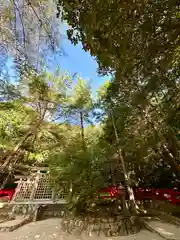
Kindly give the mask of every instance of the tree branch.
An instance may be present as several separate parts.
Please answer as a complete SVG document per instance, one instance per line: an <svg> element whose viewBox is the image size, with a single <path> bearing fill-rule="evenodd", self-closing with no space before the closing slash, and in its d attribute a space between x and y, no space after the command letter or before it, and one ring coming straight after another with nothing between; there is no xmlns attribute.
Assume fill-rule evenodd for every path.
<svg viewBox="0 0 180 240"><path fill-rule="evenodd" d="M20 11L15 1L16 0L12 0L13 3L15 8L18 12L22 27L23 38L23 42L25 53L24 54L26 60L27 58L27 53L26 42L26 38L25 29L22 16ZM16 15L15 16L16 18Z"/></svg>
<svg viewBox="0 0 180 240"><path fill-rule="evenodd" d="M29 0L25 0L32 10L34 14L38 20L40 24L40 26L43 26L48 36L51 43L51 47L53 51L54 49L54 45L55 41L53 40L51 35L46 27L43 23L43 22L39 16L38 15L35 9Z"/></svg>

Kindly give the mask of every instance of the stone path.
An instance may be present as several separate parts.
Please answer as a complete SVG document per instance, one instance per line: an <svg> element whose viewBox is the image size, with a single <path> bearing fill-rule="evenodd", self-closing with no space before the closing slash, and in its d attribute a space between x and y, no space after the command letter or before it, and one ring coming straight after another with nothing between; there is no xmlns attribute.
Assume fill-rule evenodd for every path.
<svg viewBox="0 0 180 240"><path fill-rule="evenodd" d="M159 233L160 236L164 237L164 239L166 239L171 240L169 239L176 240L180 240L180 226L178 226L167 223L159 221L149 221L148 223L147 221L147 226L148 224L149 228Z"/></svg>
<svg viewBox="0 0 180 240"><path fill-rule="evenodd" d="M144 230L139 233L135 235L122 237L109 237L109 238L102 236L97 237L97 236L90 237L84 236L80 237L76 237L71 235L69 235L63 232L62 231L60 227L60 219L55 218L53 219L49 219L28 224L12 232L2 233L0 233L0 239L5 240L163 240L163 238L154 233Z"/></svg>

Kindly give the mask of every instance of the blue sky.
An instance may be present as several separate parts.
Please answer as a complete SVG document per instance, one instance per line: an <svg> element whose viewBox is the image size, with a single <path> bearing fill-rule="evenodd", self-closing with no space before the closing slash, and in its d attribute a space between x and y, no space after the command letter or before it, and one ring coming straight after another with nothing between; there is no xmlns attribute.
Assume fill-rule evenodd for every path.
<svg viewBox="0 0 180 240"><path fill-rule="evenodd" d="M96 60L92 57L91 56L89 52L85 52L82 48L81 44L74 46L68 39L64 38L61 43L61 46L66 55L62 56L55 56L55 60L62 71L66 70L71 74L77 73L80 76L85 79L89 80L94 95L96 91L108 78L108 76L102 77L98 76L97 71L98 66ZM12 61L9 57L6 63L7 68L4 69L8 70L9 75L9 77L10 75L12 80L14 75L15 77L15 72L13 69L13 65ZM54 62L53 62L49 64L51 70L53 71L53 66Z"/></svg>
<svg viewBox="0 0 180 240"><path fill-rule="evenodd" d="M83 78L89 80L94 95L96 91L108 78L108 76L102 77L98 76L97 71L98 66L96 60L92 57L91 56L89 52L85 52L82 48L82 47L81 43L75 46L66 38L68 37L62 37L62 39L60 45L63 50L66 54L63 56L57 55L51 57L55 59L54 60L48 64L51 71L55 70L56 66L58 65L62 71L66 70L67 71L71 74L78 73L76 74ZM8 58L7 62L6 63L6 68L4 68L4 70L8 71L8 75L11 77L11 81L16 79L15 72L13 68L13 63L11 58ZM62 35L66 36L66 29L68 28L67 24L63 23L61 26L61 31Z"/></svg>
<svg viewBox="0 0 180 240"><path fill-rule="evenodd" d="M61 70L66 70L72 74L76 73L81 77L85 79L89 80L91 87L92 87L93 93L101 86L102 86L105 81L110 78L108 76L102 77L98 76L97 71L98 65L94 57L91 57L90 53L83 50L82 47L81 43L75 46L66 38L68 37L62 37L61 43L61 47L65 53L65 56L57 56L56 59L57 63ZM68 25L64 22L61 27L61 31L62 35L66 36L66 30L68 29Z"/></svg>
<svg viewBox="0 0 180 240"><path fill-rule="evenodd" d="M98 66L96 60L92 57L91 56L89 52L85 52L82 48L81 44L79 44L75 46L72 45L70 41L66 39L66 40L63 41L62 46L67 56L61 57L59 62L60 68L68 70L71 74L77 72L77 74L86 79L89 80L91 85L93 89L94 90L100 87L108 77L102 77L98 76L97 72L97 68Z"/></svg>
<svg viewBox="0 0 180 240"><path fill-rule="evenodd" d="M65 56L56 56L56 60L61 70L66 70L71 74L78 73L76 74L89 81L93 91L93 94L108 78L108 76L102 77L98 76L97 71L98 66L96 60L92 57L91 56L89 52L85 52L82 48L82 47L81 43L75 46L71 43L68 39L64 38L61 43L61 46L64 52L65 52Z"/></svg>

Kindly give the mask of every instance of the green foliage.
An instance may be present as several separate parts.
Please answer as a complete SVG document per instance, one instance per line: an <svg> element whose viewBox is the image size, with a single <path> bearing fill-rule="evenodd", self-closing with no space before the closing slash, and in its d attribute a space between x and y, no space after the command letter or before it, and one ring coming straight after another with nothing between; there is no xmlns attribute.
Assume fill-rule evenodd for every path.
<svg viewBox="0 0 180 240"><path fill-rule="evenodd" d="M172 186L174 182L178 183L179 173L179 156L180 152L179 145L179 139L175 136L179 129L175 127L178 125L178 115L179 113L177 101L179 92L177 83L175 90L173 90L173 98L169 101L171 90L166 94L157 94L150 98L146 103L142 102L137 104L137 100L140 101L139 96L136 100L133 95L126 94L126 90L121 89L120 94L112 87L116 82L116 78L108 88L105 95L100 97L101 101L105 107L106 118L104 120L105 124L104 125L105 139L110 143L112 148L117 149L113 128L112 121L110 114L111 110L110 106L112 107L119 138L119 144L123 150L125 161L129 171L133 171L132 182L135 184L143 186L144 185L160 187ZM168 146L169 152L173 155L174 162L164 150L164 145ZM172 123L173 119L177 119L177 125ZM165 180L171 178L168 183ZM174 111L176 108L176 114Z"/></svg>
<svg viewBox="0 0 180 240"><path fill-rule="evenodd" d="M60 75L59 76L57 71L54 75L46 72L38 74L29 69L24 75L21 75L21 80L16 88L18 88L19 95L19 99L10 101L2 102L0 111L1 117L0 128L1 126L1 146L5 151L10 150L11 154L18 147L18 151L22 151L24 155L24 161L29 161L32 163L44 161L53 150L55 151L64 144L60 126L52 122L64 117L64 112L67 105L68 93L71 86L71 78L68 74ZM28 138L24 138L27 134Z"/></svg>
<svg viewBox="0 0 180 240"><path fill-rule="evenodd" d="M91 89L87 81L79 77L76 84L72 90L71 94L69 97L69 101L68 112L67 117L69 114L70 120L72 117L73 121L74 119L78 119L79 123L81 122L79 114L82 113L83 117L83 122L88 122L89 118L89 114L92 110L93 109L93 105Z"/></svg>
<svg viewBox="0 0 180 240"><path fill-rule="evenodd" d="M2 109L0 112L1 120L0 119L1 134L1 138L7 141L8 141L8 145L12 147L13 145L17 143L18 139L22 136L27 129L28 124L30 124L31 118L35 113L30 109L26 107L23 106L21 102L17 101L19 102L14 102L10 104L10 106L6 104L3 104L6 109Z"/></svg>
<svg viewBox="0 0 180 240"><path fill-rule="evenodd" d="M75 108L79 109L90 108L92 104L91 94L91 90L89 85L88 84L85 80L78 77L78 81L73 92L73 95L71 100L74 107Z"/></svg>
<svg viewBox="0 0 180 240"><path fill-rule="evenodd" d="M68 184L72 186L72 192L69 198L70 208L71 208L77 211L84 211L85 207L88 202L93 200L95 192L100 188L104 186L106 181L108 183L108 175L104 174L108 172L108 167L110 167L105 165L106 156L105 158L105 150L104 146L98 144L100 135L99 128L94 127L90 127L85 130L86 142L86 152L81 147L81 141L79 137L79 132L78 127L72 134L72 128L69 133L66 131L69 136L67 142L62 151L57 153L49 159L49 163L51 167L53 176L56 176L57 183L61 185L64 182L70 183Z"/></svg>
<svg viewBox="0 0 180 240"><path fill-rule="evenodd" d="M8 79L4 79L1 75L0 77L0 99L1 107L5 106L5 104L10 106L11 103L6 103L3 101L8 101L16 99L19 99L20 95L20 94L16 86L10 83L9 83Z"/></svg>
<svg viewBox="0 0 180 240"><path fill-rule="evenodd" d="M163 68L167 65L179 44L178 43L178 36L179 32L178 28L179 24L179 18L177 17L178 9L178 5L177 1L154 1L150 3L145 1L138 2L136 1L123 1L119 2L110 0L105 2L98 1L94 2L80 1L72 1L60 0L59 3L64 8L63 16L70 26L68 32L68 36L75 44L79 41L81 41L85 50L89 50L93 56L96 56L99 63L100 70L106 71L108 69L116 70L117 68L122 69L122 74L133 73L135 65L139 68L144 65L143 72L149 74L149 66L157 62L155 67L159 67ZM148 65L144 63L148 61Z"/></svg>
<svg viewBox="0 0 180 240"><path fill-rule="evenodd" d="M129 171L134 171L135 183L142 184L149 181L144 176L156 176L157 169L162 168L162 163L171 168L171 175L174 174L179 178L179 164L180 144L177 134L179 130L179 45L179 6L177 1L110 1L74 1L60 0L59 5L63 7L63 16L70 26L67 34L70 40L76 45L80 40L84 49L90 51L91 55L96 57L99 64L99 72L103 74L114 72L114 76L106 91L101 91L99 102L104 121L104 139L111 145L111 149L117 150L118 147L115 139L111 115L112 111L114 117L119 139L118 145L122 149L125 161ZM154 177L157 184L159 178L157 173L157 178Z"/></svg>

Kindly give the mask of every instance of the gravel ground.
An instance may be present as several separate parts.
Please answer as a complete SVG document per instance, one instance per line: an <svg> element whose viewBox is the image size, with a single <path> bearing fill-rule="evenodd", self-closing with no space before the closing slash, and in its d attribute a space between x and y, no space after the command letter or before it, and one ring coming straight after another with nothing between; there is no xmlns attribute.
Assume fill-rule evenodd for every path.
<svg viewBox="0 0 180 240"><path fill-rule="evenodd" d="M86 237L88 236L77 237L70 235L67 234L63 232L62 231L60 227L60 219L55 218L53 219L49 219L28 224L12 232L2 233L0 233L0 240L163 240L163 239L159 237L159 236L144 230L137 234L132 236L108 238L103 236L97 237L98 236Z"/></svg>

